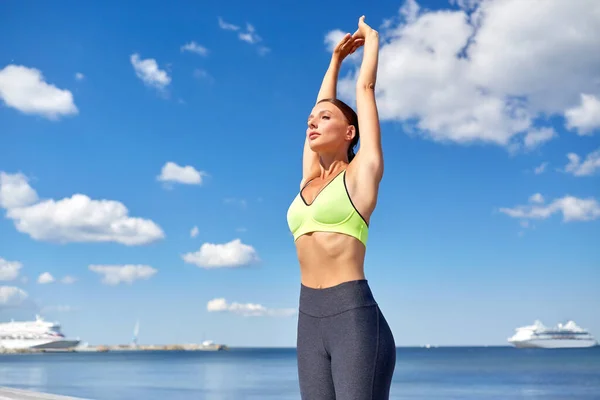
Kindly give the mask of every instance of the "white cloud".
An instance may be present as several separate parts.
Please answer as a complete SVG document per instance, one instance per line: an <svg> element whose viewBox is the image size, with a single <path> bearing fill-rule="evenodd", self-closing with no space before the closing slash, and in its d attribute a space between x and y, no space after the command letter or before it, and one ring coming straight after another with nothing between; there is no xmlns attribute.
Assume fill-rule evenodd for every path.
<svg viewBox="0 0 600 400"><path fill-rule="evenodd" d="M196 43L195 41L192 41L180 47L181 52L185 52L185 51L197 54L204 56L208 56L208 49L205 47Z"/></svg>
<svg viewBox="0 0 600 400"><path fill-rule="evenodd" d="M237 267L249 264L259 260L256 250L251 246L242 243L240 239L236 239L226 243L222 244L204 243L198 251L184 254L182 257L185 262L206 268Z"/></svg>
<svg viewBox="0 0 600 400"><path fill-rule="evenodd" d="M14 221L16 229L21 232L29 234L34 240L51 241L63 243L72 242L115 242L127 245L137 245L146 244L164 238L164 233L160 227L150 220L128 216L129 211L122 203L111 200L93 200L84 194L75 194L70 197L59 200L49 199L38 201L37 193L29 185L25 177L19 174L7 174L0 171L0 205L7 210L6 216Z"/></svg>
<svg viewBox="0 0 600 400"><path fill-rule="evenodd" d="M535 193L537 194L532 195L529 199L530 202L535 203L542 203L544 202L544 198L543 197L540 193Z"/></svg>
<svg viewBox="0 0 600 400"><path fill-rule="evenodd" d="M245 32L240 32L238 36L239 36L240 40L244 41L248 43L253 44L257 43L262 39L256 33L255 29L251 24L247 23L247 31Z"/></svg>
<svg viewBox="0 0 600 400"><path fill-rule="evenodd" d="M445 10L420 10L416 2L405 3L395 22L389 22L380 33L381 44L376 92L381 120L402 122L407 130L439 142L470 143L489 143L510 148L531 148L556 136L549 129L550 117L561 116L579 102L581 93L599 94L600 88L597 84L600 72L600 2L593 0L566 2L562 0L545 0L542 7L538 2L514 0L498 1L460 1L464 8L476 7L472 14L461 9ZM339 80L340 97L354 103L356 74L360 65L358 60L353 72Z"/></svg>
<svg viewBox="0 0 600 400"><path fill-rule="evenodd" d="M546 219L556 213L562 213L564 222L579 221L589 221L600 217L600 204L593 198L583 199L568 195L557 199L548 204L543 204L543 199L541 195L537 194L530 198L531 205L520 205L513 208L500 208L499 211L513 218L526 219Z"/></svg>
<svg viewBox="0 0 600 400"><path fill-rule="evenodd" d="M534 173L537 175L542 174L546 169L548 165L548 162L544 162L534 169Z"/></svg>
<svg viewBox="0 0 600 400"><path fill-rule="evenodd" d="M45 273L40 274L37 281L40 284L46 284L51 283L55 281L54 277L48 272L43 272Z"/></svg>
<svg viewBox="0 0 600 400"><path fill-rule="evenodd" d="M239 26L231 24L226 22L220 17L218 17L218 22L221 29L228 30L237 31L241 28Z"/></svg>
<svg viewBox="0 0 600 400"><path fill-rule="evenodd" d="M231 303L227 303L226 299L222 298L216 298L207 302L207 310L210 312L229 312L247 317L252 316L261 316L284 317L294 315L296 311L294 308L280 309L270 309L263 306L263 305L251 303L239 303L235 302Z"/></svg>
<svg viewBox="0 0 600 400"><path fill-rule="evenodd" d="M190 233L190 237L193 237L191 238L198 236L199 232L199 230L197 226L195 226L191 229Z"/></svg>
<svg viewBox="0 0 600 400"><path fill-rule="evenodd" d="M74 103L72 93L68 90L60 89L53 85L46 82L44 77L38 69L17 65L9 65L0 70L0 97L7 106L14 108L26 114L35 114L40 115L52 120L56 120L61 116L73 115L78 113L78 109Z"/></svg>
<svg viewBox="0 0 600 400"><path fill-rule="evenodd" d="M576 176L590 176L594 174L600 167L600 149L595 151L588 154L583 162L577 154L573 153L568 153L567 158L569 159L569 163L565 167L565 171L570 173Z"/></svg>
<svg viewBox="0 0 600 400"><path fill-rule="evenodd" d="M530 129L526 134L524 140L524 144L525 148L529 150L533 149L546 142L558 136L553 128L544 127L539 129Z"/></svg>
<svg viewBox="0 0 600 400"><path fill-rule="evenodd" d="M28 294L23 290L17 287L11 286L0 286L0 309L4 308L15 307L19 306L28 298Z"/></svg>
<svg viewBox="0 0 600 400"><path fill-rule="evenodd" d="M10 261L3 259L5 258L0 257L0 281L10 281L14 280L18 277L20 270L22 267L22 263L15 261Z"/></svg>
<svg viewBox="0 0 600 400"><path fill-rule="evenodd" d="M166 71L160 69L155 59L141 59L139 54L135 53L130 56L130 60L137 77L141 79L146 85L159 89L163 89L170 84L171 78Z"/></svg>
<svg viewBox="0 0 600 400"><path fill-rule="evenodd" d="M581 101L580 105L570 108L564 113L567 120L567 128L576 130L579 135L591 135L596 130L600 129L600 101L596 95L581 93Z"/></svg>
<svg viewBox="0 0 600 400"><path fill-rule="evenodd" d="M84 79L85 77L83 73L78 72L78 73L75 74L75 79L78 81L80 81Z"/></svg>
<svg viewBox="0 0 600 400"><path fill-rule="evenodd" d="M149 279L157 273L157 270L147 265L133 265L130 264L126 265L90 265L89 270L104 276L103 277L102 282L109 285L116 285L123 283L132 284L135 280Z"/></svg>
<svg viewBox="0 0 600 400"><path fill-rule="evenodd" d="M67 275L68 276L63 277L61 281L64 284L71 284L75 283L77 279L71 276Z"/></svg>
<svg viewBox="0 0 600 400"><path fill-rule="evenodd" d="M24 175L22 173L10 174L0 171L0 207L8 209L22 207L30 205L38 201L38 196L34 189L32 189L28 182L28 178Z"/></svg>
<svg viewBox="0 0 600 400"><path fill-rule="evenodd" d="M262 42L262 38L257 34L254 26L250 23L246 23L246 32L241 31L239 26L231 24L226 22L220 17L218 17L219 26L223 29L238 32L238 38L243 41L252 45L257 45L257 50L260 55L264 55L270 52L270 48L263 45L258 44Z"/></svg>
<svg viewBox="0 0 600 400"><path fill-rule="evenodd" d="M193 166L180 166L173 162L168 162L161 168L161 174L157 178L158 181L167 182L173 182L183 184L202 184L202 177L206 175L204 172L196 170Z"/></svg>

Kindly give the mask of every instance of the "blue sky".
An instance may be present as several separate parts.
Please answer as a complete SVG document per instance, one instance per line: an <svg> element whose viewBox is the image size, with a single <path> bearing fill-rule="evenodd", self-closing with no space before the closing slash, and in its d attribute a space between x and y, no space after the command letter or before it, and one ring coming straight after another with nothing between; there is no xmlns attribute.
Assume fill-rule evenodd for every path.
<svg viewBox="0 0 600 400"><path fill-rule="evenodd" d="M295 346L299 270L285 214L298 189L306 121L329 60L331 44L345 31L354 33L359 15L381 33L378 91L386 169L371 227L366 263L366 275L400 345L465 345L504 344L515 328L540 319L548 326L571 319L600 337L599 177L600 161L600 59L593 50L600 46L600 24L589 9L598 3L570 5L558 0L541 17L533 6L513 1L393 2L366 8L364 2L335 1L325 8L312 1L281 8L269 2L224 1L207 5L189 1L170 4L152 1L127 9L118 2L49 4L9 1L0 4L0 37L0 75L0 320L32 318L36 312L62 323L65 333L93 343L129 343L136 320L140 321L140 343L188 343L209 339L235 346ZM362 52L345 62L340 81L340 96L352 105L354 80ZM578 35L556 35L570 28Z"/></svg>

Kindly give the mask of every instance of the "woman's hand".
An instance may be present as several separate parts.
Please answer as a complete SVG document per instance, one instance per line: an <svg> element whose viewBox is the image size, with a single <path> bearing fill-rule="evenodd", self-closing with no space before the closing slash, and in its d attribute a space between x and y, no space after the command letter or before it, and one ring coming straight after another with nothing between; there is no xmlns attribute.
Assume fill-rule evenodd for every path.
<svg viewBox="0 0 600 400"><path fill-rule="evenodd" d="M366 19L364 15L359 18L357 31L352 35L353 38L358 39L363 39L363 43L364 43L364 39L368 37L369 35L374 33L377 34L377 31L376 31L363 21Z"/></svg>
<svg viewBox="0 0 600 400"><path fill-rule="evenodd" d="M354 53L357 49L363 45L365 41L363 37L356 37L348 32L338 43L335 47L333 51L333 55L337 60L338 62L342 62L347 56Z"/></svg>

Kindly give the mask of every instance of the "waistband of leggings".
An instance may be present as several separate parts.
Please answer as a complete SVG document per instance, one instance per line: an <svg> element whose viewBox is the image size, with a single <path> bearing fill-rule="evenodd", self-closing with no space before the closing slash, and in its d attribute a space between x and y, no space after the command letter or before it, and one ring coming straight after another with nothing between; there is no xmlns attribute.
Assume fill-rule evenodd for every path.
<svg viewBox="0 0 600 400"><path fill-rule="evenodd" d="M355 308L375 305L377 304L368 283L366 279L343 282L334 286L321 289L311 288L301 284L299 307L300 312L316 317L323 317L335 315Z"/></svg>

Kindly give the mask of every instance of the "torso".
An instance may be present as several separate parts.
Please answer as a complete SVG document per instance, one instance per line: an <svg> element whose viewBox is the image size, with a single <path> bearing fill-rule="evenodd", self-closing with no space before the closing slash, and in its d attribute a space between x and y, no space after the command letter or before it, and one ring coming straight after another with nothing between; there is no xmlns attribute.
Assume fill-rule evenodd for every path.
<svg viewBox="0 0 600 400"><path fill-rule="evenodd" d="M333 232L317 232L301 235L295 242L300 267L301 281L303 285L314 288L327 288L343 282L352 280L365 279L364 268L364 262L366 251L365 244L356 238L345 234ZM349 196L355 208L368 225L374 204L365 204L357 190L358 185L354 176L352 166L347 166L345 173L346 185ZM298 194L310 206L321 193L343 171L345 166L334 171L326 178L316 177Z"/></svg>

